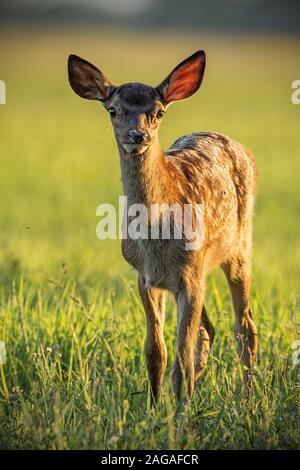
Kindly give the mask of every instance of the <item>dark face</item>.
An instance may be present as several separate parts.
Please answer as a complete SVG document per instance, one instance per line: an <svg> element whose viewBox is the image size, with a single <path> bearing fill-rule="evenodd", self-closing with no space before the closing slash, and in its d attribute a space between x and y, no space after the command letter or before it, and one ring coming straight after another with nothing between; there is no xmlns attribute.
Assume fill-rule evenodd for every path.
<svg viewBox="0 0 300 470"><path fill-rule="evenodd" d="M111 97L105 105L110 115L116 138L120 149L128 153L142 154L156 138L159 125L166 109L156 89L146 85L138 83L129 83L116 88Z"/></svg>
<svg viewBox="0 0 300 470"><path fill-rule="evenodd" d="M202 82L205 66L205 55L204 51L198 51L178 65L166 78L161 84L154 88L140 83L130 83L115 87L95 66L75 55L69 56L68 67L70 85L77 94L83 98L101 101L110 114L118 146L121 153L138 155L144 153L157 138L157 131L161 120L169 104L175 101L187 98L196 92Z"/></svg>

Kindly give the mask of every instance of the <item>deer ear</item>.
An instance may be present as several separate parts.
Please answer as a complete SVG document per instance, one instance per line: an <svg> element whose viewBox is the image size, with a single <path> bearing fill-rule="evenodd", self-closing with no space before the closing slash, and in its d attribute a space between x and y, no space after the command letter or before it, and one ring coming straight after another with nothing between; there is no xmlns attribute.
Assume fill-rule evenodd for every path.
<svg viewBox="0 0 300 470"><path fill-rule="evenodd" d="M70 55L68 61L68 75L70 84L75 93L84 98L94 100L98 100L102 102L106 101L112 93L113 87L111 83L107 80L100 70L99 70L93 65L87 61L75 55Z"/></svg>
<svg viewBox="0 0 300 470"><path fill-rule="evenodd" d="M175 101L187 98L194 94L200 86L203 78L205 67L205 51L198 51L186 59L178 65L156 89L162 97L165 104L168 104Z"/></svg>

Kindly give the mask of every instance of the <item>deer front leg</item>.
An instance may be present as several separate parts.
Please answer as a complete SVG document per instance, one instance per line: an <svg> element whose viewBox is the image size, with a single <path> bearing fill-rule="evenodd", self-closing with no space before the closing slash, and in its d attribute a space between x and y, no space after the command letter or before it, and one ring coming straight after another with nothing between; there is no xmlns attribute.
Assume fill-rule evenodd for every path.
<svg viewBox="0 0 300 470"><path fill-rule="evenodd" d="M184 396L187 400L191 398L193 394L195 382L195 355L200 327L203 302L203 289L201 285L195 292L193 288L188 288L184 287L177 295L178 324L177 331L177 353L174 365L173 376L173 382L175 394L178 404Z"/></svg>
<svg viewBox="0 0 300 470"><path fill-rule="evenodd" d="M152 407L157 401L167 363L167 349L164 341L163 334L165 307L165 291L157 288L146 288L144 281L140 275L138 282L139 286L139 291L146 315L147 325L147 336L145 344L145 353L148 376L150 385L151 405Z"/></svg>

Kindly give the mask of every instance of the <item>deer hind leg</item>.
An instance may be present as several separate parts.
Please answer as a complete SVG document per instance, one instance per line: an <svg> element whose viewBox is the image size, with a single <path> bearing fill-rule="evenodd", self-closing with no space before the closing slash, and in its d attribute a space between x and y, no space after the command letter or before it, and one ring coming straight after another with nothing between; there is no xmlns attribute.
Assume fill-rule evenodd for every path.
<svg viewBox="0 0 300 470"><path fill-rule="evenodd" d="M141 298L145 311L147 323L147 335L145 345L145 356L149 382L150 386L151 402L151 406L155 405L157 401L167 363L167 349L164 341L163 334L165 307L165 291L157 288L146 288L143 280L141 276L139 276L138 284Z"/></svg>
<svg viewBox="0 0 300 470"><path fill-rule="evenodd" d="M195 371L195 386L197 386L199 382L199 379L205 371L214 339L215 331L213 326L208 316L205 306L203 304L201 319L201 323L199 331L197 343L195 353L195 365L194 363Z"/></svg>
<svg viewBox="0 0 300 470"><path fill-rule="evenodd" d="M244 382L247 395L250 392L252 380L251 369L255 363L258 346L258 337L256 325L253 320L253 316L249 306L250 278L250 251L235 256L225 264L222 267L226 275L231 293L235 316L235 334L238 347L238 351L242 365L247 367L243 371Z"/></svg>

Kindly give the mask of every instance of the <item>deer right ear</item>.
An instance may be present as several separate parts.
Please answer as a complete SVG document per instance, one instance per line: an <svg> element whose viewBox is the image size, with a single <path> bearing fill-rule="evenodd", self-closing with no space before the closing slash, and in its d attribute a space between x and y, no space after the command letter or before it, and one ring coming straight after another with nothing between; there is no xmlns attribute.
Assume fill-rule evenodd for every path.
<svg viewBox="0 0 300 470"><path fill-rule="evenodd" d="M205 67L205 52L201 50L195 53L186 59L177 66L160 85L156 88L163 100L163 102L167 105L174 101L181 100L189 97L197 91L201 84L203 78Z"/></svg>
<svg viewBox="0 0 300 470"><path fill-rule="evenodd" d="M82 97L82 98L104 102L108 99L111 94L114 87L112 85L105 77L99 69L87 61L75 55L70 55L68 61L68 75L70 84L75 93Z"/></svg>

